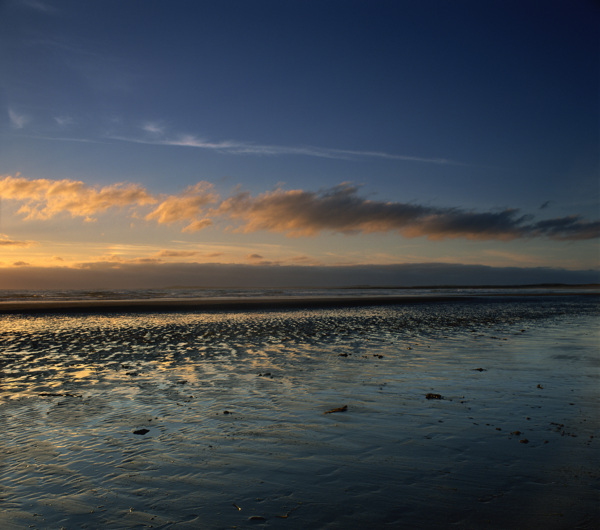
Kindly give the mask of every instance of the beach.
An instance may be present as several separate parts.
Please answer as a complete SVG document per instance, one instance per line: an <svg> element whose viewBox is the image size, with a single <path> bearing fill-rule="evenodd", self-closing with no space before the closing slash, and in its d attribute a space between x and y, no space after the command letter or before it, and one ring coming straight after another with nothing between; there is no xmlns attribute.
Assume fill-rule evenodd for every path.
<svg viewBox="0 0 600 530"><path fill-rule="evenodd" d="M592 293L518 292L511 296L437 293L323 295L213 296L198 298L100 299L4 300L0 309L0 428L0 526L4 528L440 528L596 528L600 519L600 407L599 298Z"/></svg>

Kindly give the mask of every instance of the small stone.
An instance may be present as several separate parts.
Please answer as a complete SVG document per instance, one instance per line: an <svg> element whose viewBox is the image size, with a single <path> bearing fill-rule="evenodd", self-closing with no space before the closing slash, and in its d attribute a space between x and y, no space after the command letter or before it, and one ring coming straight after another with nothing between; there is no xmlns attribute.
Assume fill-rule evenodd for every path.
<svg viewBox="0 0 600 530"><path fill-rule="evenodd" d="M138 430L133 431L133 434L140 435L144 435L151 431L148 430L148 429L143 428Z"/></svg>
<svg viewBox="0 0 600 530"><path fill-rule="evenodd" d="M324 414L327 414L341 412L346 412L349 406L345 405L344 406L332 409L328 411L324 412Z"/></svg>

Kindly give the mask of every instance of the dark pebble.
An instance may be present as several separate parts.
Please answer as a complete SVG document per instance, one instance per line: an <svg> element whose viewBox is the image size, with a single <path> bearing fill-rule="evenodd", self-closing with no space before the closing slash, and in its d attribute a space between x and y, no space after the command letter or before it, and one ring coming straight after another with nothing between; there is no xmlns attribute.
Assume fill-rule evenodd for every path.
<svg viewBox="0 0 600 530"><path fill-rule="evenodd" d="M149 430L144 428L141 429L133 431L133 434L140 435L144 435L149 432Z"/></svg>
<svg viewBox="0 0 600 530"><path fill-rule="evenodd" d="M348 410L348 406L346 405L344 405L344 406L332 409L328 411L324 412L324 414L327 414L341 412L345 412Z"/></svg>

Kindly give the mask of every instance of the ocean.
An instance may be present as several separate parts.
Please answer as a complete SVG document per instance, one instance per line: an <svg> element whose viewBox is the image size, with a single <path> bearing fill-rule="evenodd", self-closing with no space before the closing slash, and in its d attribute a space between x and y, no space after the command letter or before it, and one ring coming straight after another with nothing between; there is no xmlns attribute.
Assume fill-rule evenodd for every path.
<svg viewBox="0 0 600 530"><path fill-rule="evenodd" d="M337 297L343 298L379 296L383 297L400 296L421 297L447 295L452 296L480 295L533 294L544 295L553 294L598 292L598 286L540 286L523 287L444 287L422 288L349 287L345 288L259 288L254 289L244 288L201 288L179 287L155 289L105 289L75 290L71 289L41 290L0 290L0 303L24 301L32 302L59 301L143 300L156 299L170 300L187 299L197 299L278 298L295 297L310 298Z"/></svg>
<svg viewBox="0 0 600 530"><path fill-rule="evenodd" d="M536 289L374 290L197 290L0 292L0 303L58 301L220 299L296 299L292 307L261 305L249 310L227 310L215 306L171 307L162 312L99 306L81 314L58 307L46 312L9 312L0 315L0 522L2 528L444 528L594 528L600 518L600 298L584 290L540 287ZM339 298L339 304L313 308L310 299ZM378 305L374 296L390 298ZM363 297L369 302L347 304Z"/></svg>

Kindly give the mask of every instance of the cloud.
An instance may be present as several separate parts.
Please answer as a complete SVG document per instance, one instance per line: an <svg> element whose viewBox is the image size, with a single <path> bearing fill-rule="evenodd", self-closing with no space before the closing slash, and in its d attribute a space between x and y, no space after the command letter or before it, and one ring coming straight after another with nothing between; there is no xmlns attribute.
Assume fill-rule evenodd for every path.
<svg viewBox="0 0 600 530"><path fill-rule="evenodd" d="M388 231L427 213L429 209L424 206L394 203L381 203L360 198L356 194L357 188L347 184L342 184L320 193L300 190L291 190L287 191L280 189L262 194L254 198L247 192L241 192L222 202L218 212L243 222L242 232L251 232L263 230L285 233L291 237L313 236L323 231L329 231L346 233Z"/></svg>
<svg viewBox="0 0 600 530"><path fill-rule="evenodd" d="M213 224L213 219L233 222L235 231L245 233L264 231L280 233L290 237L308 237L326 233L361 234L395 232L407 238L425 237L431 240L456 239L509 241L516 239L545 237L559 241L574 241L600 238L600 221L589 221L577 215L536 221L532 215L524 214L513 208L484 212L448 207L438 207L413 203L375 201L359 196L357 187L347 183L319 191L277 189L253 196L248 192L239 191L223 200L209 182L199 182L176 195L154 196L139 184L121 183L98 188L87 185L80 181L68 180L28 179L17 176L0 179L0 198L22 202L18 212L28 220L45 220L64 213L90 221L96 221L93 216L113 208L128 208L131 216L167 225L180 224L182 232L197 232ZM148 214L148 207L154 207Z"/></svg>
<svg viewBox="0 0 600 530"><path fill-rule="evenodd" d="M25 178L8 176L0 180L0 196L4 199L10 199L24 202L17 213L24 215L27 220L38 219L45 220L60 214L67 213L74 217L83 217L89 220L92 215L103 212L114 207L121 207L152 204L157 201L141 186L134 184L115 184L99 188L88 186L81 181L37 179L30 180Z"/></svg>
<svg viewBox="0 0 600 530"><path fill-rule="evenodd" d="M249 260L262 260L264 256L254 253L250 254L249 254L245 257Z"/></svg>
<svg viewBox="0 0 600 530"><path fill-rule="evenodd" d="M529 215L521 215L517 209L507 209L491 212L478 212L453 208L441 208L407 203L374 201L360 197L355 186L346 183L320 192L278 189L253 197L247 192L240 192L222 202L217 212L242 223L238 230L247 233L262 230L281 233L291 237L314 236L322 232L333 232L349 234L396 231L406 237L426 237L432 240L463 238L474 240L511 240L519 238L546 236L554 239L567 240L589 239L600 237L600 222L588 222L577 217L547 220L531 224L533 217Z"/></svg>
<svg viewBox="0 0 600 530"><path fill-rule="evenodd" d="M162 250L164 251L160 251L157 255L159 257L190 257L198 255L200 253L197 251L184 251L166 250Z"/></svg>
<svg viewBox="0 0 600 530"><path fill-rule="evenodd" d="M155 122L147 122L142 125L142 128L144 131L153 135L162 135L164 132L164 127L159 124Z"/></svg>
<svg viewBox="0 0 600 530"><path fill-rule="evenodd" d="M145 220L154 220L160 224L171 224L179 222L187 222L182 232L193 232L198 231L210 225L212 221L201 214L204 207L217 201L219 197L214 191L211 183L201 182L189 187L181 194L156 197L151 194L142 186L130 183L120 183L99 188L89 186L80 181L68 180L30 179L8 176L0 180L0 198L23 202L18 211L27 220L46 220L58 215L66 213L74 217L82 217L87 221L95 220L92 216L106 211L111 208L135 207L157 205L152 211L145 216Z"/></svg>
<svg viewBox="0 0 600 530"><path fill-rule="evenodd" d="M24 114L19 113L10 107L8 110L8 114L10 122L13 128L19 129L23 129L28 122L32 121L30 117Z"/></svg>
<svg viewBox="0 0 600 530"><path fill-rule="evenodd" d="M212 220L208 218L193 221L188 225L182 229L182 233L183 232L191 233L200 231L209 226L213 224Z"/></svg>
<svg viewBox="0 0 600 530"><path fill-rule="evenodd" d="M596 238L600 237L600 221L596 221L590 222L583 219L579 216L569 216L565 217L552 219L537 222L531 227L531 231L534 235L545 236L558 240L583 240Z"/></svg>
<svg viewBox="0 0 600 530"><path fill-rule="evenodd" d="M22 241L9 239L6 235L0 235L0 247L16 247L21 248L30 247L36 243L32 241Z"/></svg>
<svg viewBox="0 0 600 530"><path fill-rule="evenodd" d="M431 240L437 240L463 238L474 240L511 240L526 236L527 231L523 226L523 222L532 217L525 215L519 215L517 209L507 209L497 212L486 212L482 213L452 209L445 210L439 209L419 219L415 219L410 225L400 231L407 237L415 237L424 236Z"/></svg>
<svg viewBox="0 0 600 530"><path fill-rule="evenodd" d="M47 13L52 13L56 12L56 9L39 0L19 0L18 5L35 10L36 11Z"/></svg>
<svg viewBox="0 0 600 530"><path fill-rule="evenodd" d="M216 151L224 154L273 156L294 155L334 159L376 158L447 165L467 165L462 163L443 158L428 158L394 154L381 151L326 148L307 145L299 146L287 146L267 144L260 144L244 141L231 140L215 141L193 135L186 134L168 138L161 138L153 137L139 138L114 135L109 137L114 140L145 144L169 146L189 147ZM144 130L155 136L163 133L163 127L152 123L148 123L143 126Z"/></svg>
<svg viewBox="0 0 600 530"><path fill-rule="evenodd" d="M168 288L176 285L180 286L222 288L264 288L303 287L394 286L477 285L508 285L554 283L584 284L600 282L600 272L596 270L570 270L542 267L529 268L435 263L345 266L309 266L236 264L158 263L153 260L125 263L103 262L88 263L78 268L60 267L32 267L23 262L14 267L4 267L0 276L0 288L31 289L101 289Z"/></svg>
<svg viewBox="0 0 600 530"><path fill-rule="evenodd" d="M211 220L207 218L198 219L204 207L217 201L220 197L213 190L212 184L205 182L200 182L195 185L189 187L181 194L168 196L162 200L156 208L145 217L146 220L155 220L160 224L170 224L183 221L187 222L191 220L189 224L183 228L183 232L194 232L202 229L212 224Z"/></svg>
<svg viewBox="0 0 600 530"><path fill-rule="evenodd" d="M75 121L72 117L66 116L55 116L54 119L58 126L62 128L65 128L74 125Z"/></svg>

